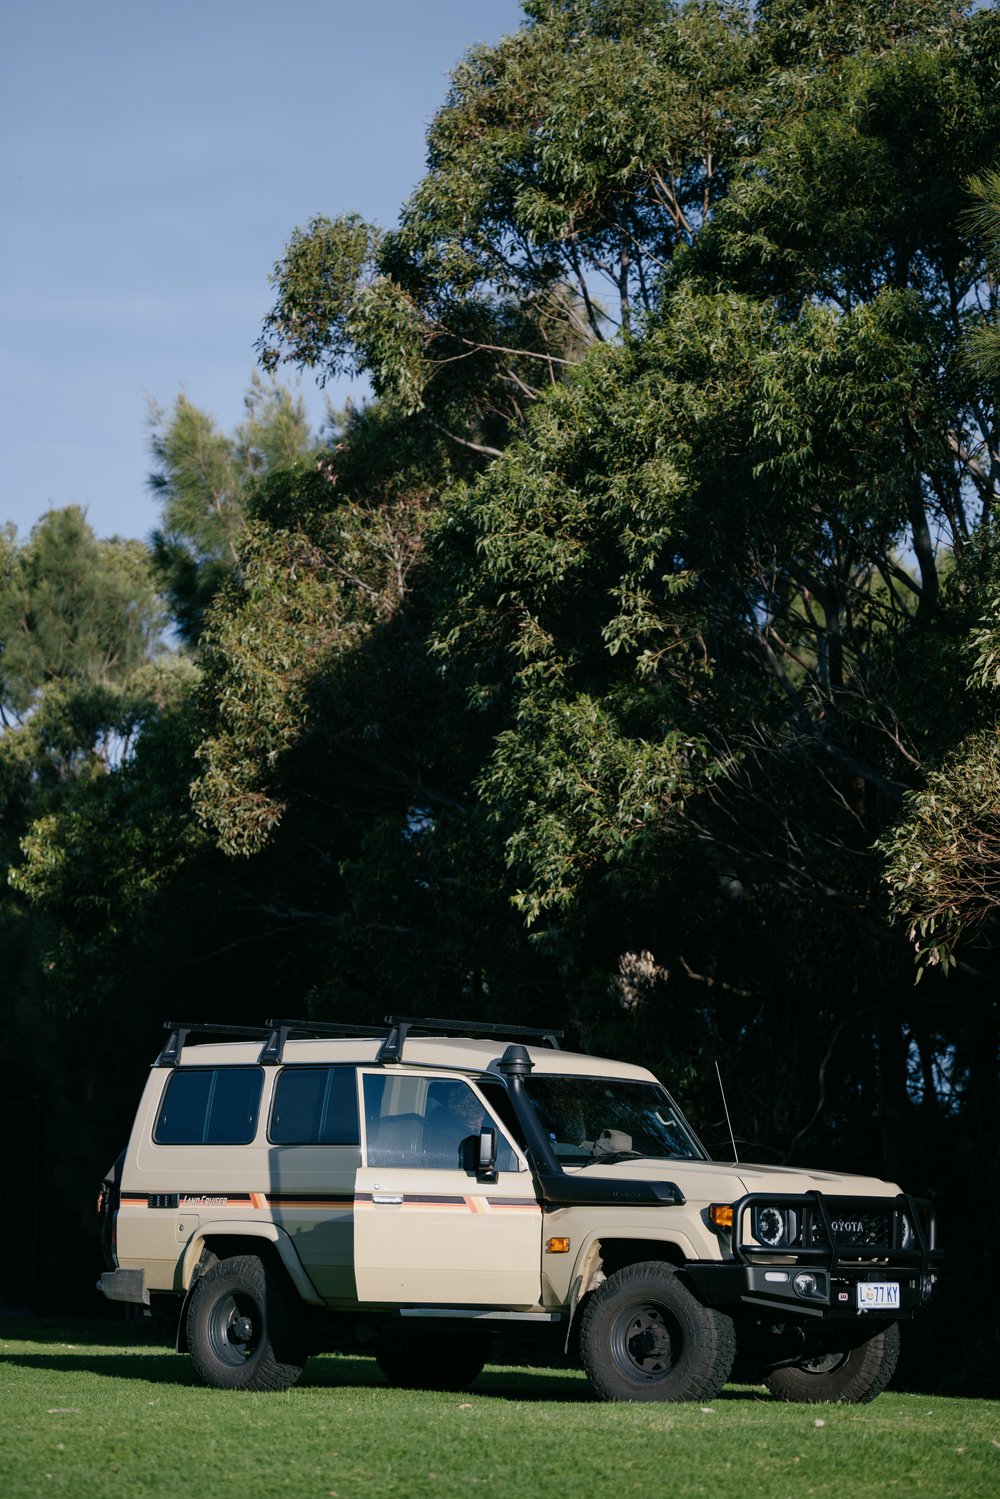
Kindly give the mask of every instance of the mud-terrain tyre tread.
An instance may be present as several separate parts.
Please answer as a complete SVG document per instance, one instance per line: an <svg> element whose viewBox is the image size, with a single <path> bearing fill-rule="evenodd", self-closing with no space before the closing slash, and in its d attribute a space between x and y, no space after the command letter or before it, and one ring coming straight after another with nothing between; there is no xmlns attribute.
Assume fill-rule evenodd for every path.
<svg viewBox="0 0 1000 1499"><path fill-rule="evenodd" d="M277 1392L288 1388L300 1378L307 1357L298 1328L297 1311L283 1275L252 1255L238 1255L216 1261L199 1277L188 1306L186 1329L188 1346L196 1372L203 1382L217 1388ZM243 1341L232 1331L237 1317L252 1331Z"/></svg>
<svg viewBox="0 0 1000 1499"><path fill-rule="evenodd" d="M588 1299L581 1316L580 1337L581 1360L592 1385L602 1399L612 1401L707 1401L715 1398L729 1379L736 1352L734 1322L722 1311L703 1305L681 1281L672 1267L658 1261L645 1261L626 1266L610 1275Z"/></svg>
<svg viewBox="0 0 1000 1499"><path fill-rule="evenodd" d="M808 1363L776 1369L767 1375L765 1381L773 1397L785 1402L862 1404L871 1402L887 1387L896 1369L900 1345L899 1324L891 1322L859 1346L843 1351L842 1361L836 1368L823 1372L811 1368Z"/></svg>
<svg viewBox="0 0 1000 1499"><path fill-rule="evenodd" d="M481 1336L454 1334L421 1336L417 1334L397 1335L386 1333L375 1340L374 1351L375 1359L388 1382L396 1387L413 1389L461 1391L470 1386L482 1371L486 1361L486 1342Z"/></svg>

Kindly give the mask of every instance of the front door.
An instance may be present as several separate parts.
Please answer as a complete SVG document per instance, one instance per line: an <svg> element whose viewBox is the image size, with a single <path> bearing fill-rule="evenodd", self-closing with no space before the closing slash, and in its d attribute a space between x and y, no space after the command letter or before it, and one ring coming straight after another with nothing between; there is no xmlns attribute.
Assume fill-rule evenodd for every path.
<svg viewBox="0 0 1000 1499"><path fill-rule="evenodd" d="M363 1164L357 1174L355 1193L355 1266L358 1300L367 1303L474 1306L526 1309L539 1304L542 1217L526 1164L481 1096L464 1077L406 1072L363 1072ZM497 1181L481 1182L474 1168L475 1142L484 1123L497 1132Z"/></svg>

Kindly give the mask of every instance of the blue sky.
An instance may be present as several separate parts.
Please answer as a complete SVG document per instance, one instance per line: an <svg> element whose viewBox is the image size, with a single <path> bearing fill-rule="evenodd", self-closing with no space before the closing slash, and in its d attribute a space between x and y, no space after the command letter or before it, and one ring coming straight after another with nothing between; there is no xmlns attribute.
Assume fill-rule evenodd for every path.
<svg viewBox="0 0 1000 1499"><path fill-rule="evenodd" d="M280 5L259 0L19 0L5 11L0 62L0 186L5 222L0 241L0 323L5 351L0 368L1 522L13 521L22 537L50 505L82 504L97 534L148 535L157 518L148 493L148 398L169 405L181 388L229 430L240 418L261 321L272 302L268 276L292 229L317 213L355 212L388 225L422 173L425 128L445 96L448 72L475 41L493 41L521 24L520 0L285 0ZM302 389L319 423L323 399L306 383Z"/></svg>

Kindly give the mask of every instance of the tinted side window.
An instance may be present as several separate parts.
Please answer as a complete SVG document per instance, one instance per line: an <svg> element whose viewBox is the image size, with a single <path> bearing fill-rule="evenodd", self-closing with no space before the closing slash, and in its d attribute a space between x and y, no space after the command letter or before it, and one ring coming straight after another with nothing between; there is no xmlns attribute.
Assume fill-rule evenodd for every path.
<svg viewBox="0 0 1000 1499"><path fill-rule="evenodd" d="M346 1145L360 1143L355 1068L346 1067L300 1067L283 1069L278 1079L271 1114L268 1136L272 1143Z"/></svg>
<svg viewBox="0 0 1000 1499"><path fill-rule="evenodd" d="M225 1068L180 1068L173 1071L169 1079L154 1130L153 1140L159 1144L246 1144L253 1139L256 1129L263 1078L261 1070L255 1067L229 1067Z"/></svg>

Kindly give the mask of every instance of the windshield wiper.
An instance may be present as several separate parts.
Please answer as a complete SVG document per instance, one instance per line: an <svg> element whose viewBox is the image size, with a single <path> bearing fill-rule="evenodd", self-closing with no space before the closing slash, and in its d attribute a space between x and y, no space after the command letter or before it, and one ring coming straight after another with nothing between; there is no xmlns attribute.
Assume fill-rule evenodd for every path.
<svg viewBox="0 0 1000 1499"><path fill-rule="evenodd" d="M595 1164L615 1164L628 1160L645 1158L645 1153L633 1150L624 1150L593 1154L580 1163L580 1168Z"/></svg>

